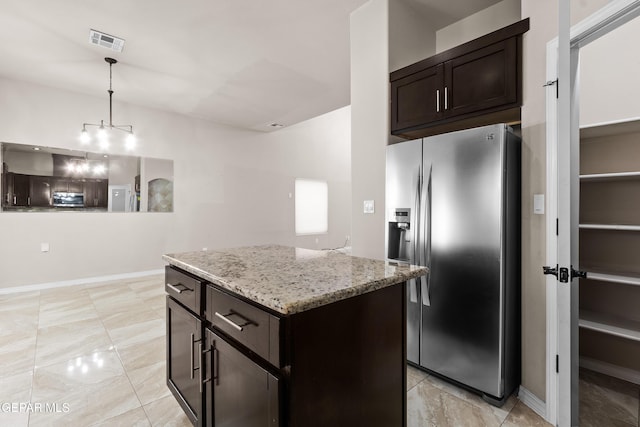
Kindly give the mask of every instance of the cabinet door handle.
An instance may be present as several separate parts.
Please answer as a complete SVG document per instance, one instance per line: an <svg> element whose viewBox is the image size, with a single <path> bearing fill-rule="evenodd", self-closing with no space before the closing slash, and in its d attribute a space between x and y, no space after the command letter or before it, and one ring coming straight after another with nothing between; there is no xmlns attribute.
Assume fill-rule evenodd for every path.
<svg viewBox="0 0 640 427"><path fill-rule="evenodd" d="M438 88L436 91L436 112L440 112L440 91Z"/></svg>
<svg viewBox="0 0 640 427"><path fill-rule="evenodd" d="M247 319L238 313L237 313L232 310L227 314L223 315L218 312L215 312L215 316L223 320L230 325L239 331L243 331L243 327L246 326L250 325L255 323L248 319ZM227 318L233 315L237 315L237 316L242 318L247 321L244 324L240 325Z"/></svg>
<svg viewBox="0 0 640 427"><path fill-rule="evenodd" d="M213 349L215 370L215 375L212 376L212 379L214 379L216 385L219 385L219 361L220 357L218 349L214 347Z"/></svg>
<svg viewBox="0 0 640 427"><path fill-rule="evenodd" d="M194 370L195 372L194 363L194 343L195 345L194 338L195 338L194 333L190 334L190 378L194 380Z"/></svg>
<svg viewBox="0 0 640 427"><path fill-rule="evenodd" d="M199 356L200 360L199 377L199 389L201 394L203 391L203 385L208 382L211 381L211 378L205 379L203 379L203 375L204 357L205 354L210 352L212 350L204 350L203 352L203 345L201 341L199 344Z"/></svg>
<svg viewBox="0 0 640 427"><path fill-rule="evenodd" d="M448 108L448 89L445 85L444 92L444 109L447 110Z"/></svg>
<svg viewBox="0 0 640 427"><path fill-rule="evenodd" d="M13 196L13 205L16 205L17 201L17 197L15 196Z"/></svg>

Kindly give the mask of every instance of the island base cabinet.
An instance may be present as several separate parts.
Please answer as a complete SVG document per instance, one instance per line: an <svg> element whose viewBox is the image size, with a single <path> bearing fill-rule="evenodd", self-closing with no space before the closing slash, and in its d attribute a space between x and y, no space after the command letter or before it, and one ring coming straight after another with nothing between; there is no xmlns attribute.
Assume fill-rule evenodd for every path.
<svg viewBox="0 0 640 427"><path fill-rule="evenodd" d="M204 374L201 370L202 352L202 321L187 310L172 298L168 296L166 297L167 305L166 319L167 337L166 349L167 355L167 386L175 397L194 426L203 426L203 400L205 396L200 382Z"/></svg>
<svg viewBox="0 0 640 427"><path fill-rule="evenodd" d="M206 329L206 339L209 352L207 370L211 376L205 379L207 386L207 414L210 414L207 422L208 426L225 427L280 427L280 404L281 384L278 378L271 374L235 348L213 331Z"/></svg>
<svg viewBox="0 0 640 427"><path fill-rule="evenodd" d="M288 427L406 427L406 308L405 285L395 285L293 315L290 320L291 347L289 355L290 365L288 413Z"/></svg>

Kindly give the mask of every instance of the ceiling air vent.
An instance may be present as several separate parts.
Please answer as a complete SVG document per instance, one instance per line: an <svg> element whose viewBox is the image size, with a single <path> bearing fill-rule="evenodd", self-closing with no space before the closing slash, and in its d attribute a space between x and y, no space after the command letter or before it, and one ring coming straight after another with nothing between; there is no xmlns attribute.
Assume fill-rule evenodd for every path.
<svg viewBox="0 0 640 427"><path fill-rule="evenodd" d="M113 36L91 29L90 32L90 43L110 49L117 52L122 52L125 40L117 37Z"/></svg>

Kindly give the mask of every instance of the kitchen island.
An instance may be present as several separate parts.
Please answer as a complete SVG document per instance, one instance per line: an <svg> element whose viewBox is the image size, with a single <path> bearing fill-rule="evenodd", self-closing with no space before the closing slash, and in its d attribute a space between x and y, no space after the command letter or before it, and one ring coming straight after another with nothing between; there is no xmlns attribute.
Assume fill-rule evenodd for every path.
<svg viewBox="0 0 640 427"><path fill-rule="evenodd" d="M355 257L332 251L318 251L273 245L166 255L167 327L167 385L195 425L238 427L279 426L293 427L334 426L406 426L406 302L405 281L427 274L426 268Z"/></svg>

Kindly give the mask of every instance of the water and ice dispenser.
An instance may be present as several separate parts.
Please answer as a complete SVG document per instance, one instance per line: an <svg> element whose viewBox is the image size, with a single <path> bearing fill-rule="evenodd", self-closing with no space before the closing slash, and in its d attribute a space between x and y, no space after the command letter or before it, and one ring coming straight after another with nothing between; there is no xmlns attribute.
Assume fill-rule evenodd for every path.
<svg viewBox="0 0 640 427"><path fill-rule="evenodd" d="M387 255L388 259L392 259L409 262L411 252L410 209L406 208L396 208L391 210L389 217L388 228L388 242Z"/></svg>

